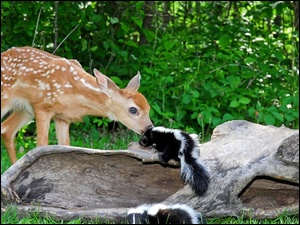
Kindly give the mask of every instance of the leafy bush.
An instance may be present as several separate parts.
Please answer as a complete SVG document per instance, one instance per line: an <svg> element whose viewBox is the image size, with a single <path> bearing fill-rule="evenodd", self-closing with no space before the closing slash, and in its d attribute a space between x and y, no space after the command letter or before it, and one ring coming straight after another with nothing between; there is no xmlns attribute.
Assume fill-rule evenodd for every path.
<svg viewBox="0 0 300 225"><path fill-rule="evenodd" d="M294 9L291 1L217 2L157 2L135 1L123 2L94 1L58 2L19 2L1 1L1 50L3 51L13 46L31 45L67 58L76 58L90 74L95 66L110 77L121 87L125 87L128 81L140 70L142 77L140 91L146 96L151 106L151 118L155 125L163 125L168 127L181 128L191 132L202 133L203 139L208 140L212 131L217 125L233 119L243 119L262 124L279 126L284 125L291 128L299 129L299 50L299 34L293 25ZM108 127L102 118L90 118L94 121L90 124L84 123L77 125L82 128L96 124Z"/></svg>

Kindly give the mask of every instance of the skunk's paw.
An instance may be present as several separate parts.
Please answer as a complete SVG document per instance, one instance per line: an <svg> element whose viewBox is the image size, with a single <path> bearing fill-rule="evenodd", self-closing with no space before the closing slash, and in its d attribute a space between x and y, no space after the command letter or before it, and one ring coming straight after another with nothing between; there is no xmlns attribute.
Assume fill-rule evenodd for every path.
<svg viewBox="0 0 300 225"><path fill-rule="evenodd" d="M158 155L159 161L165 164L169 163L168 162L165 158L163 154L164 153L159 152Z"/></svg>

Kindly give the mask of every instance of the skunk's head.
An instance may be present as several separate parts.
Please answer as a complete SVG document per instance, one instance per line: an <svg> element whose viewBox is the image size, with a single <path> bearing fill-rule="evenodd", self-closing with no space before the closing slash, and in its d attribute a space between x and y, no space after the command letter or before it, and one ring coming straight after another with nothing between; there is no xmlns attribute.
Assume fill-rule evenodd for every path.
<svg viewBox="0 0 300 225"><path fill-rule="evenodd" d="M193 208L185 204L181 204L179 203L175 204L167 205L160 203L156 203L158 204L152 203L154 204L144 204L139 206L135 208L131 208L127 213L127 219L128 223L133 224L191 224L207 224L205 219L200 212L195 211Z"/></svg>
<svg viewBox="0 0 300 225"><path fill-rule="evenodd" d="M160 126L157 127L149 127L144 133L139 141L139 144L145 147L152 146L150 145L157 144L155 143L163 138L163 136L160 136L163 134L170 129Z"/></svg>
<svg viewBox="0 0 300 225"><path fill-rule="evenodd" d="M148 129L147 129L143 135L142 136L140 140L139 139L139 144L142 146L147 147L152 145L153 143L154 145L155 140L154 136L153 127L152 127Z"/></svg>
<svg viewBox="0 0 300 225"><path fill-rule="evenodd" d="M162 127L164 126L159 126L155 127L152 127L148 128L139 141L139 144L145 147L156 144L159 144L160 142L161 147L164 147L170 144L167 142L172 142L177 139L179 139L177 141L181 140L176 136L178 136L180 132L180 130L178 130ZM173 136L175 135L176 137ZM171 139L169 138L172 137Z"/></svg>

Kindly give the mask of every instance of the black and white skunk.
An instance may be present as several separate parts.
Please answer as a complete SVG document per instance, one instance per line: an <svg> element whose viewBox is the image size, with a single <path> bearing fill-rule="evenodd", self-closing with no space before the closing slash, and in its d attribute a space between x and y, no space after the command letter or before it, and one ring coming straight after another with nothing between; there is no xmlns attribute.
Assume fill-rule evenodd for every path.
<svg viewBox="0 0 300 225"><path fill-rule="evenodd" d="M199 195L203 195L207 190L210 182L210 178L204 164L199 160L200 152L200 146L197 134L189 134L181 130L177 129L171 129L163 127L152 127L147 130L143 135L139 141L140 145L145 147L152 146L159 152L159 159L163 162L167 163L171 159L180 162L181 168L181 178L184 182L189 184L194 192Z"/></svg>
<svg viewBox="0 0 300 225"><path fill-rule="evenodd" d="M185 204L179 204L167 205L159 203L157 204L144 204L137 206L139 207L129 209L127 213L127 222L130 224L206 224L206 220L201 213L197 212L191 207Z"/></svg>

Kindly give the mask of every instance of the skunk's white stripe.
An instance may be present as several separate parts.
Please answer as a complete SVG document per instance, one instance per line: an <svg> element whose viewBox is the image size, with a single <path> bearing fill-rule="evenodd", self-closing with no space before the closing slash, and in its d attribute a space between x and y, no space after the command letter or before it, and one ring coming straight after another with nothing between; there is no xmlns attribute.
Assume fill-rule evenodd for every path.
<svg viewBox="0 0 300 225"><path fill-rule="evenodd" d="M157 214L159 210L163 210L168 208L168 206L164 204L158 203L160 204L155 204L153 205L149 208L147 213L149 214L147 215L154 216Z"/></svg>
<svg viewBox="0 0 300 225"><path fill-rule="evenodd" d="M155 127L151 130L156 131L163 133L173 133L176 139L180 141L182 140L182 138L181 131L176 129L166 128L162 126L157 126L159 127Z"/></svg>
<svg viewBox="0 0 300 225"><path fill-rule="evenodd" d="M142 205L141 205L135 208L130 208L127 213L128 214L142 214L146 211L147 211L150 206L150 204L144 204Z"/></svg>
<svg viewBox="0 0 300 225"><path fill-rule="evenodd" d="M163 133L172 133L177 140L181 142L181 146L180 147L179 152L183 153L183 151L186 146L186 138L182 135L182 131L178 129L176 129L166 128L162 126L157 126L159 127L155 127L151 130L156 131Z"/></svg>
<svg viewBox="0 0 300 225"><path fill-rule="evenodd" d="M171 209L181 209L188 213L190 216L192 220L192 224L198 224L198 214L193 208L189 206L184 204L181 204L177 203L179 204L175 204L171 206Z"/></svg>
<svg viewBox="0 0 300 225"><path fill-rule="evenodd" d="M193 140L194 141L194 145L195 145L193 150L192 151L192 157L196 159L198 159L200 156L200 149L199 136L196 134L190 134L190 136Z"/></svg>
<svg viewBox="0 0 300 225"><path fill-rule="evenodd" d="M198 219L200 215L200 214L191 207L185 204L177 203L178 204L169 205L158 203L157 204L153 203L154 204L144 204L139 206L135 208L131 208L127 213L127 215L132 214L139 213L141 214L145 212L147 213L147 215L155 217L161 209L162 210L183 210L191 219L192 220L188 222L191 222L193 224L199 224L199 220ZM133 224L135 224L135 217L133 217Z"/></svg>
<svg viewBox="0 0 300 225"><path fill-rule="evenodd" d="M162 126L158 126L151 129L154 131L157 131L163 133L163 132L166 133L172 133L176 131L175 129L167 128L166 128Z"/></svg>

